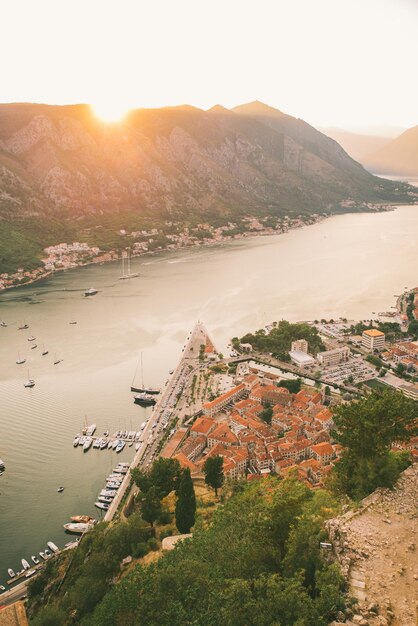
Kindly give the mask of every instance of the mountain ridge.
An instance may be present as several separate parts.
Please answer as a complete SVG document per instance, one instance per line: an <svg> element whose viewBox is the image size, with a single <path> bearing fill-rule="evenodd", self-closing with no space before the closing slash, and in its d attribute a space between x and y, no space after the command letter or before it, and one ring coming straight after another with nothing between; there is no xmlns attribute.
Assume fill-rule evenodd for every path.
<svg viewBox="0 0 418 626"><path fill-rule="evenodd" d="M408 129L399 136L368 156L366 160L367 165L373 172L385 174L394 174L407 176L409 175L418 176L418 125Z"/></svg>

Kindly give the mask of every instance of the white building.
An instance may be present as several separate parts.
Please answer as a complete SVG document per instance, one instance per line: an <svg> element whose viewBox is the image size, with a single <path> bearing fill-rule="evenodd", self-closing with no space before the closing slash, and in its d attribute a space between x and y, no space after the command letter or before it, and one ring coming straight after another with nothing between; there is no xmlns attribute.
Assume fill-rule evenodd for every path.
<svg viewBox="0 0 418 626"><path fill-rule="evenodd" d="M362 347L367 350L372 352L376 351L380 351L384 349L385 345L385 333L373 328L363 331L362 336Z"/></svg>
<svg viewBox="0 0 418 626"><path fill-rule="evenodd" d="M317 358L318 362L323 366L331 366L339 364L340 362L347 361L350 357L351 353L349 348L346 346L318 353Z"/></svg>
<svg viewBox="0 0 418 626"><path fill-rule="evenodd" d="M315 364L315 358L310 355L302 351L290 351L289 354L291 361L298 367L303 368Z"/></svg>

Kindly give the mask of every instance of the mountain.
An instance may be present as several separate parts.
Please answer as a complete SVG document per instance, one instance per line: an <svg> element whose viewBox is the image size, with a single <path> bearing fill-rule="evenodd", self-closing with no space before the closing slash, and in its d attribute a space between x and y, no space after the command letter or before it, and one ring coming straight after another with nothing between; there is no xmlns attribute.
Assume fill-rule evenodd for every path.
<svg viewBox="0 0 418 626"><path fill-rule="evenodd" d="M256 101L229 111L219 105L205 111L189 106L134 110L120 124L105 124L96 118L88 105L55 106L25 103L0 105L0 268L5 267L10 259L24 267L37 263L43 247L78 236L83 229L93 229L107 221L115 232L121 227L119 214L154 220L226 219L251 214L294 214L337 211L343 206L362 208L366 202L410 201L407 188L372 176L334 141L305 122Z"/></svg>
<svg viewBox="0 0 418 626"><path fill-rule="evenodd" d="M384 174L394 174L406 176L410 175L414 176L418 176L418 125L407 130L398 137L368 156L365 162L368 168L372 171Z"/></svg>
<svg viewBox="0 0 418 626"><path fill-rule="evenodd" d="M377 136L371 135L365 135L351 132L338 128L321 128L320 130L326 135L339 143L350 156L361 163L364 163L367 157L387 144L391 141L390 137Z"/></svg>

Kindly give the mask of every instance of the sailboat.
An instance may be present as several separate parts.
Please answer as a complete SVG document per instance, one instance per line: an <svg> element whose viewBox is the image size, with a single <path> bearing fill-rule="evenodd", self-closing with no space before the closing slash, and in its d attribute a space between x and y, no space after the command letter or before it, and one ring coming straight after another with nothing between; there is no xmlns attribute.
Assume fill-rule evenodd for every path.
<svg viewBox="0 0 418 626"><path fill-rule="evenodd" d="M27 388L31 388L35 386L35 382L34 380L30 378L29 371L28 369L28 380L24 383L24 387Z"/></svg>
<svg viewBox="0 0 418 626"><path fill-rule="evenodd" d="M16 364L24 364L26 361L26 359L20 357L20 353L18 353L18 357L16 361Z"/></svg>
<svg viewBox="0 0 418 626"><path fill-rule="evenodd" d="M72 325L78 324L77 323L77 321L73 319L72 313L71 315L69 324Z"/></svg>
<svg viewBox="0 0 418 626"><path fill-rule="evenodd" d="M119 277L119 280L126 280L140 276L139 275L139 273L132 273L130 267L130 255L129 248L126 253L127 262L127 272L125 272L125 254L123 251L122 254L122 276Z"/></svg>
<svg viewBox="0 0 418 626"><path fill-rule="evenodd" d="M141 387L135 387L133 382L130 390L137 392L134 396L134 402L138 404L145 405L151 405L156 403L156 400L154 396L160 393L159 389L151 387L145 387L143 381L143 366L142 351L140 358L141 366Z"/></svg>
<svg viewBox="0 0 418 626"><path fill-rule="evenodd" d="M48 350L47 350L44 345L42 351L42 356L44 356L48 354Z"/></svg>

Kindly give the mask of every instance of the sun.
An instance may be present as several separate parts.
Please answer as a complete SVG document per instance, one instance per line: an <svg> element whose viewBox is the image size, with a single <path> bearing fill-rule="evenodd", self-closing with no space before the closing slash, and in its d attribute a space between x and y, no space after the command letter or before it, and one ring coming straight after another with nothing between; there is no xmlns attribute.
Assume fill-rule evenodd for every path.
<svg viewBox="0 0 418 626"><path fill-rule="evenodd" d="M91 105L95 116L105 123L114 124L121 122L129 111L129 108L119 103L109 101L99 103L95 103Z"/></svg>

